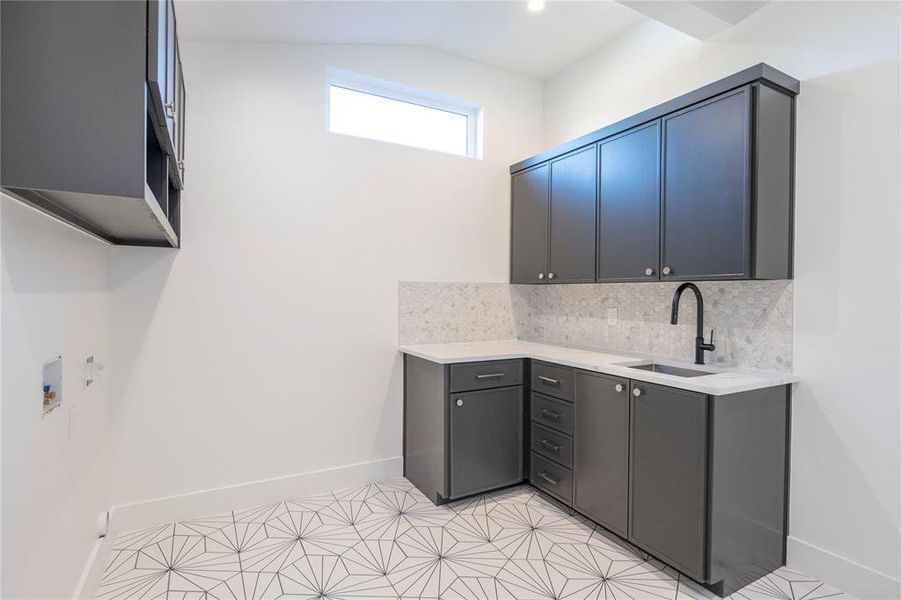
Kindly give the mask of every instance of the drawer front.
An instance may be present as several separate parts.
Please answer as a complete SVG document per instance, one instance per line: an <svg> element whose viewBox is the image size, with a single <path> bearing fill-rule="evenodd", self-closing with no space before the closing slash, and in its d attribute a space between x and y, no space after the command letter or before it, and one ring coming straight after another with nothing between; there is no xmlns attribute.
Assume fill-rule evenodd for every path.
<svg viewBox="0 0 901 600"><path fill-rule="evenodd" d="M540 425L536 423L532 423L531 427L530 446L531 450L548 458L564 466L572 468L573 454L573 439L569 436Z"/></svg>
<svg viewBox="0 0 901 600"><path fill-rule="evenodd" d="M574 369L540 362L533 361L531 367L531 390L567 400L572 400L574 395Z"/></svg>
<svg viewBox="0 0 901 600"><path fill-rule="evenodd" d="M450 366L450 392L456 392L494 388L518 385L522 384L522 360L493 361L455 364Z"/></svg>
<svg viewBox="0 0 901 600"><path fill-rule="evenodd" d="M530 413L532 421L564 433L572 434L573 428L573 406L571 403L542 395L533 392L531 396L531 409Z"/></svg>
<svg viewBox="0 0 901 600"><path fill-rule="evenodd" d="M572 502L572 471L549 460L533 452L531 458L530 482L536 487L554 496L568 505Z"/></svg>

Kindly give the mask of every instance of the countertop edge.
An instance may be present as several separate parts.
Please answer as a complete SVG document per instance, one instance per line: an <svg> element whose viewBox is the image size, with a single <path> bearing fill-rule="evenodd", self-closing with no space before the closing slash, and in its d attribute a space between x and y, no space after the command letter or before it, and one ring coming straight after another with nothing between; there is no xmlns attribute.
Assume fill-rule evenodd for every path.
<svg viewBox="0 0 901 600"><path fill-rule="evenodd" d="M599 373L716 396L722 396L772 387L796 384L801 380L796 374L763 372L759 374L740 369L724 372L736 376L743 376L747 379L733 383L719 379L715 384L705 383L692 378L678 378L674 376L636 370L620 364L593 364L541 352L534 349L509 352L499 352L469 353L458 356L438 356L411 345L398 345L399 352L439 364L453 364L493 360L528 359L544 361L567 366L591 372ZM591 353L592 351L532 342L527 343L546 346L566 352L582 352ZM628 356L623 361L655 360L652 357ZM609 354L601 351L596 354ZM472 341L472 345L480 343Z"/></svg>

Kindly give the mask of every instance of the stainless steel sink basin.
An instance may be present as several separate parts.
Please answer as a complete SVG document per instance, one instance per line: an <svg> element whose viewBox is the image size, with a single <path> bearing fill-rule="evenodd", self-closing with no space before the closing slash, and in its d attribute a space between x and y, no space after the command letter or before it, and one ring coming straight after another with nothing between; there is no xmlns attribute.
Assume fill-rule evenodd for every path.
<svg viewBox="0 0 901 600"><path fill-rule="evenodd" d="M656 363L648 363L637 365L630 365L631 368L681 377L696 377L714 374L714 372L700 370L673 366Z"/></svg>

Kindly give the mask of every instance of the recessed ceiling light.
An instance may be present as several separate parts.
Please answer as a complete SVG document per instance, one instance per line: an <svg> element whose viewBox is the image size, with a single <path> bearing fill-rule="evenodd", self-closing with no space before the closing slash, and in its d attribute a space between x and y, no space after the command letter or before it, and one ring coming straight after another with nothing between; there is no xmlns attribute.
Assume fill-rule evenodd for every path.
<svg viewBox="0 0 901 600"><path fill-rule="evenodd" d="M539 12L544 9L546 4L545 0L527 0L527 9L532 12Z"/></svg>

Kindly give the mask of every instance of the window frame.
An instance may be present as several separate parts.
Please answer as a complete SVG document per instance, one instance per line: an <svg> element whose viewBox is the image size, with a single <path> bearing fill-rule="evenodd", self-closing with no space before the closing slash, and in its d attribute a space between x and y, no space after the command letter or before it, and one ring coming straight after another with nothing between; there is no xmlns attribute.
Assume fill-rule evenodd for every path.
<svg viewBox="0 0 901 600"><path fill-rule="evenodd" d="M405 85L378 79L346 70L328 67L326 71L326 128L329 133L336 133L331 130L331 88L336 87L352 91L459 115L466 118L466 154L461 154L361 136L347 135L424 150L477 159L482 159L482 130L483 108L477 104L413 88Z"/></svg>

